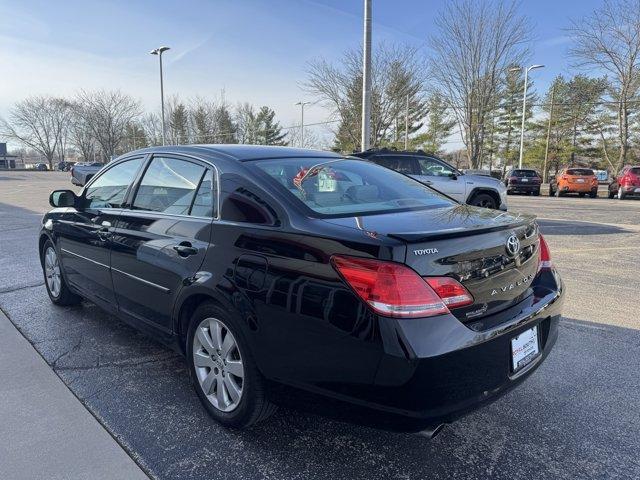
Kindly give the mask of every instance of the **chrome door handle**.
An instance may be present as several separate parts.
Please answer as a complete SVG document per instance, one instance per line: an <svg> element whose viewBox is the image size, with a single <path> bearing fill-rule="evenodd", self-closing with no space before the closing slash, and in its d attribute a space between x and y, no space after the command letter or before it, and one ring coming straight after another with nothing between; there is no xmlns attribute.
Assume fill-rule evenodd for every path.
<svg viewBox="0 0 640 480"><path fill-rule="evenodd" d="M198 253L198 249L192 246L192 244L188 242L182 242L179 244L172 247L181 257L187 257Z"/></svg>
<svg viewBox="0 0 640 480"><path fill-rule="evenodd" d="M112 225L111 223L107 221L103 221L100 228L97 232L98 237L103 241L107 241L111 235L110 229Z"/></svg>

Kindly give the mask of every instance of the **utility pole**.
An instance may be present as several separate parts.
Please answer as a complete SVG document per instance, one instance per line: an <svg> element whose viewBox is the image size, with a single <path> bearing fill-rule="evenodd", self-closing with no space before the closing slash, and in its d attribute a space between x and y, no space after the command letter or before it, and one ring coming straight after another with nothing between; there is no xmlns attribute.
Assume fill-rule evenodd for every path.
<svg viewBox="0 0 640 480"><path fill-rule="evenodd" d="M552 86L551 95L551 100L550 109L547 132L545 154L543 168L543 183L547 182L547 176L548 154L549 150L551 127L554 107L555 85L555 81Z"/></svg>
<svg viewBox="0 0 640 480"><path fill-rule="evenodd" d="M405 121L405 151L407 151L409 147L408 148L409 143L408 138L408 134L409 114L409 94L407 94L406 97Z"/></svg>
<svg viewBox="0 0 640 480"><path fill-rule="evenodd" d="M301 109L301 121L300 134L301 132L300 147L304 149L304 109L305 105L307 105L311 103L311 102L298 101L295 105L300 105Z"/></svg>
<svg viewBox="0 0 640 480"><path fill-rule="evenodd" d="M363 83L362 87L361 142L361 150L365 151L370 148L371 128L370 122L371 112L371 18L372 7L371 4L372 0L364 0L364 27L363 50Z"/></svg>
<svg viewBox="0 0 640 480"><path fill-rule="evenodd" d="M164 105L163 79L162 53L170 49L171 48L166 46L162 46L155 49L148 53L153 55L157 55L159 57L160 79L161 106L161 112L162 134L162 145L164 146L166 142L165 116Z"/></svg>

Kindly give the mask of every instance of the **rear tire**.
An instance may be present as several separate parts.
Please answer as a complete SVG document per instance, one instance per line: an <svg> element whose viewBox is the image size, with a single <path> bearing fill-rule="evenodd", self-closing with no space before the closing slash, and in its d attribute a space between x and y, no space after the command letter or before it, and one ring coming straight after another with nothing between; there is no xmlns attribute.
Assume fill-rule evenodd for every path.
<svg viewBox="0 0 640 480"><path fill-rule="evenodd" d="M598 194L598 192L596 188L595 190L593 190L589 193L589 197L592 198L597 198Z"/></svg>
<svg viewBox="0 0 640 480"><path fill-rule="evenodd" d="M275 412L276 406L267 400L265 381L258 369L242 330L240 323L236 318L212 302L206 302L199 306L193 314L187 336L187 346L186 353L190 376L198 397L211 417L226 427L242 429L265 419Z"/></svg>
<svg viewBox="0 0 640 480"><path fill-rule="evenodd" d="M586 193L580 192L579 195L580 199L581 198L585 197Z"/></svg>
<svg viewBox="0 0 640 480"><path fill-rule="evenodd" d="M57 252L51 240L47 240L42 248L41 261L46 288L50 299L56 305L63 306L78 305L81 301L81 297L71 291L68 286L61 268Z"/></svg>
<svg viewBox="0 0 640 480"><path fill-rule="evenodd" d="M608 192L608 197L609 199L613 199L616 195L614 192L609 189Z"/></svg>
<svg viewBox="0 0 640 480"><path fill-rule="evenodd" d="M540 196L540 190L538 189L539 190L535 190L533 194L535 196Z"/></svg>
<svg viewBox="0 0 640 480"><path fill-rule="evenodd" d="M560 197L564 196L564 193L562 192L558 189L559 190L555 190L555 195L556 197Z"/></svg>
<svg viewBox="0 0 640 480"><path fill-rule="evenodd" d="M555 196L555 191L551 183L549 186L549 191L548 195L551 197Z"/></svg>
<svg viewBox="0 0 640 480"><path fill-rule="evenodd" d="M474 195L468 204L473 206L492 209L497 209L498 207L497 203L494 198L490 195L485 193L479 193Z"/></svg>

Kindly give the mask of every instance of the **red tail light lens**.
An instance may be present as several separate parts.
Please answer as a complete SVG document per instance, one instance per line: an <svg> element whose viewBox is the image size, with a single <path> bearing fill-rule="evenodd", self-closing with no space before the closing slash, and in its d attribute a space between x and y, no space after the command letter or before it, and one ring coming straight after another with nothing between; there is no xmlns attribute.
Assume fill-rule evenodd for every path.
<svg viewBox="0 0 640 480"><path fill-rule="evenodd" d="M449 277L427 277L425 280L442 300L448 308L456 308L468 305L473 303L473 298L466 288L454 279Z"/></svg>
<svg viewBox="0 0 640 480"><path fill-rule="evenodd" d="M546 269L550 269L552 266L550 251L548 245L546 241L542 235L539 236L540 248L540 254L539 265L538 270Z"/></svg>
<svg viewBox="0 0 640 480"><path fill-rule="evenodd" d="M456 280L437 277L424 279L407 266L391 262L334 255L331 260L333 266L357 295L377 313L385 316L401 318L413 318L434 316L449 313L449 307L453 308L473 302L471 295Z"/></svg>

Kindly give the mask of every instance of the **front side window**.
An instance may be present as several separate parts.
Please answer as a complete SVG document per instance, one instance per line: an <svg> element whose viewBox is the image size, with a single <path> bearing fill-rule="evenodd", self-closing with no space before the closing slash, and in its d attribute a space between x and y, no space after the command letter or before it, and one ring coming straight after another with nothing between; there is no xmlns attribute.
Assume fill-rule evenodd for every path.
<svg viewBox="0 0 640 480"><path fill-rule="evenodd" d="M430 176L449 176L457 173L452 168L433 158L427 157L419 157L418 162L421 175Z"/></svg>
<svg viewBox="0 0 640 480"><path fill-rule="evenodd" d="M198 190L206 170L203 166L189 161L167 157L154 157L145 172L138 188L132 207L134 209L184 215L188 215L191 209L194 198ZM204 192L200 198L201 202L206 201Z"/></svg>
<svg viewBox="0 0 640 480"><path fill-rule="evenodd" d="M87 188L84 195L85 201L86 208L119 208L121 207L128 188L133 181L138 170L142 163L143 158L137 158L124 161L108 169L93 181Z"/></svg>
<svg viewBox="0 0 640 480"><path fill-rule="evenodd" d="M456 204L425 185L397 172L367 161L350 159L305 158L261 160L246 162L248 167L269 178L274 188L285 189L293 202L300 202L313 212L322 216L349 216L370 213L382 213L443 207Z"/></svg>

